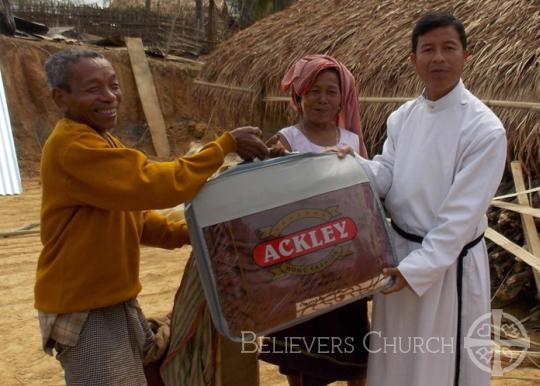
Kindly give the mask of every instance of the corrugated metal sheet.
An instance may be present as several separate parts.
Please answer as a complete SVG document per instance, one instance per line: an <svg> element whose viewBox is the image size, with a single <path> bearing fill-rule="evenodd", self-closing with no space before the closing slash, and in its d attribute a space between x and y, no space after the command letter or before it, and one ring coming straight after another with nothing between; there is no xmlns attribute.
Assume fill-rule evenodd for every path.
<svg viewBox="0 0 540 386"><path fill-rule="evenodd" d="M22 186L14 144L6 97L1 72L0 70L0 195L17 194L22 193Z"/></svg>

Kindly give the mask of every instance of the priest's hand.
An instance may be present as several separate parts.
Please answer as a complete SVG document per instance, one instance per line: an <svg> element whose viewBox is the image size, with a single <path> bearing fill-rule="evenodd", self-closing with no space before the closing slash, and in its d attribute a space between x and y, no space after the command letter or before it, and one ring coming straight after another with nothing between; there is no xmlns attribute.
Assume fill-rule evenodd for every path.
<svg viewBox="0 0 540 386"><path fill-rule="evenodd" d="M335 152L339 158L343 158L347 155L351 155L354 156L354 151L350 146L346 145L341 147L339 146L334 146L325 148L325 152Z"/></svg>
<svg viewBox="0 0 540 386"><path fill-rule="evenodd" d="M230 131L230 133L236 141L236 153L245 160L250 160L254 158L265 159L268 155L268 150L261 138L262 137L262 133L260 129L256 127L241 127Z"/></svg>
<svg viewBox="0 0 540 386"><path fill-rule="evenodd" d="M393 268L383 268L383 275L386 277L392 276L394 279L394 284L389 288L381 292L384 294L389 294L400 291L408 285L406 280L398 268Z"/></svg>

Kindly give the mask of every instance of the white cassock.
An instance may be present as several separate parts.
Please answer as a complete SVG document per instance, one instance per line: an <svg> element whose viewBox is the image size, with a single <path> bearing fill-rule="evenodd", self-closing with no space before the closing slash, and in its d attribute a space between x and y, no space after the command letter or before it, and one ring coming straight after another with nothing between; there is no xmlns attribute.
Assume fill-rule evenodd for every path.
<svg viewBox="0 0 540 386"><path fill-rule="evenodd" d="M369 386L454 386L457 320L458 309L456 277L458 257L463 247L483 233L487 226L486 211L502 177L506 156L506 137L503 125L493 112L467 90L461 81L450 93L435 102L421 96L403 105L389 117L387 124L388 134L382 153L364 164L390 216L397 225L406 232L425 237L421 244L405 240L391 229L399 264L398 268L411 286L391 295L378 294L374 296L374 303L367 382ZM488 257L484 241L471 248L464 258L462 317L462 337L466 335L475 320L490 311L490 283ZM476 365L463 347L461 339L461 351L459 386L486 386L490 384L490 373ZM471 337L485 336L490 327L488 318L479 327ZM475 355L486 361L481 350Z"/></svg>

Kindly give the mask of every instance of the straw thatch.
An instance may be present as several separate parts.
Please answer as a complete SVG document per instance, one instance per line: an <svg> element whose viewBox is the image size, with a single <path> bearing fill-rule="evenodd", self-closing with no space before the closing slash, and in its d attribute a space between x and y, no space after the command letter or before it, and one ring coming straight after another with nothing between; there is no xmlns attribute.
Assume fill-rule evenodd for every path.
<svg viewBox="0 0 540 386"><path fill-rule="evenodd" d="M222 44L207 57L199 79L209 82L254 89L250 92L198 85L198 95L213 117L237 123L251 123L274 129L285 122L287 104L282 102L263 102L263 98L269 96L284 96L279 89L279 81L290 64L306 53L325 53L335 56L346 64L356 77L359 96L382 97L409 97L417 95L422 86L408 63L411 31L418 17L427 10L451 10L464 22L469 38L470 57L463 77L468 88L480 98L513 101L540 102L540 0L479 1L475 0L444 1L408 0L383 1L379 0L300 0L298 3L255 24ZM540 169L540 110L528 109L493 107L508 129L511 156L521 158L528 170L538 173ZM379 150L385 135L385 121L390 112L398 107L400 103L361 103L361 111L367 145L371 155Z"/></svg>

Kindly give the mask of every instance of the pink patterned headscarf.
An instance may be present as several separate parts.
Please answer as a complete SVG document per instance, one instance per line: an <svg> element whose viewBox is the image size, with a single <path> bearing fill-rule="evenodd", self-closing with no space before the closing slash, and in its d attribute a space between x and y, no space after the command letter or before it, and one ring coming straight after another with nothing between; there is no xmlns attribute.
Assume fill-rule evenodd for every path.
<svg viewBox="0 0 540 386"><path fill-rule="evenodd" d="M281 81L281 87L284 92L291 92L293 97L290 103L294 111L297 111L297 107L294 101L294 96L302 97L310 90L320 72L329 69L336 69L339 74L341 88L342 102L342 107L337 119L337 125L357 134L360 139L360 153L363 157L367 157L367 153L363 139L359 113L358 97L356 91L354 75L340 62L331 56L317 54L304 56L290 67Z"/></svg>

